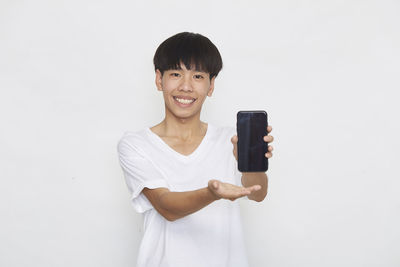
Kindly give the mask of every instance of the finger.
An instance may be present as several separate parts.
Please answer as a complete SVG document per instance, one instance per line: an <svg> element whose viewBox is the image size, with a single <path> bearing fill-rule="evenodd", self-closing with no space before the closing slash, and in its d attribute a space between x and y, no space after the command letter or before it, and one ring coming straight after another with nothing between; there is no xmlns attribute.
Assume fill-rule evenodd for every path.
<svg viewBox="0 0 400 267"><path fill-rule="evenodd" d="M272 130L272 126L268 125L267 127L267 131L269 134Z"/></svg>
<svg viewBox="0 0 400 267"><path fill-rule="evenodd" d="M251 194L251 190L249 189L252 187L238 187L238 189L235 193L237 197L241 197L246 195Z"/></svg>
<svg viewBox="0 0 400 267"><path fill-rule="evenodd" d="M252 192L257 191L261 189L261 185L254 185L252 186L247 188L248 190Z"/></svg>
<svg viewBox="0 0 400 267"><path fill-rule="evenodd" d="M274 155L270 152L266 152L268 153L265 153L265 157L269 158L268 159L272 157Z"/></svg>
<svg viewBox="0 0 400 267"><path fill-rule="evenodd" d="M235 198L238 198L246 196L251 194L252 192L251 190L245 189L244 190L238 193Z"/></svg>
<svg viewBox="0 0 400 267"><path fill-rule="evenodd" d="M268 151L271 152L273 151L273 146L268 145L270 146L268 146Z"/></svg>
<svg viewBox="0 0 400 267"><path fill-rule="evenodd" d="M273 136L269 135L265 136L263 138L264 141L269 143L273 142L274 138Z"/></svg>
<svg viewBox="0 0 400 267"><path fill-rule="evenodd" d="M243 188L244 189L240 192L242 197L243 196L249 195L253 192L257 191L261 189L261 186L259 185L254 185L249 187Z"/></svg>
<svg viewBox="0 0 400 267"><path fill-rule="evenodd" d="M253 189L255 188L250 187L248 188L244 188L244 190L240 192L237 195L236 193L235 199L247 196L251 194L253 192L259 190L259 188Z"/></svg>
<svg viewBox="0 0 400 267"><path fill-rule="evenodd" d="M235 135L231 138L231 142L234 144L236 144L238 142L238 138L237 135Z"/></svg>
<svg viewBox="0 0 400 267"><path fill-rule="evenodd" d="M255 186L247 187L248 188L243 188L243 190L237 194L234 198L235 199L247 196L251 194L252 192L257 191L261 189L261 186L259 185L253 185Z"/></svg>

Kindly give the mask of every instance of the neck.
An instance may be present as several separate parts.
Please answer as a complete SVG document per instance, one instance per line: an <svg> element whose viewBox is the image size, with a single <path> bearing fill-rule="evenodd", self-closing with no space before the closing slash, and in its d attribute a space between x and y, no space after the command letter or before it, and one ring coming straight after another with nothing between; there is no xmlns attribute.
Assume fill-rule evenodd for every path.
<svg viewBox="0 0 400 267"><path fill-rule="evenodd" d="M170 136L177 137L183 140L190 140L197 137L205 135L207 128L207 124L201 121L200 120L200 112L191 117L186 118L182 118L178 117L167 111L166 110L166 115L163 121L159 125L163 131L166 136Z"/></svg>

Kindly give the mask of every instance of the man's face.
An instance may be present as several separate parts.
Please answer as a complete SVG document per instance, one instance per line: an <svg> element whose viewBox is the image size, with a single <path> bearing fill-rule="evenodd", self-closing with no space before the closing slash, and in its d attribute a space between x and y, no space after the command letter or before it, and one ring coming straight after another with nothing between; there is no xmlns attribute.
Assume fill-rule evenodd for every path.
<svg viewBox="0 0 400 267"><path fill-rule="evenodd" d="M214 87L215 76L210 80L208 73L193 70L189 70L181 63L181 70L166 70L162 76L160 70L156 70L156 83L158 90L163 91L164 100L167 110L177 117L184 118L188 118L199 113L201 110L202 105L207 95L211 97Z"/></svg>

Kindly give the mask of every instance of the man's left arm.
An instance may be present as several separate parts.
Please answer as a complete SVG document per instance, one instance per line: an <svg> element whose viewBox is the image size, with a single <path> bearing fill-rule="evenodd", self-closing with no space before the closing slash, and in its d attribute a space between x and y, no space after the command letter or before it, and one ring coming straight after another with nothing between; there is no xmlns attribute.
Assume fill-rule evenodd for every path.
<svg viewBox="0 0 400 267"><path fill-rule="evenodd" d="M248 195L248 198L255 201L260 202L264 200L267 194L268 188L268 178L266 172L242 172L241 182L244 187L248 187L254 185L260 185L261 189L252 193L252 194ZM268 125L267 130L268 134L262 138L266 143L272 143L275 138L269 134L272 130L272 127ZM234 147L233 153L237 161L237 143L238 139L237 134L231 138L231 140ZM268 159L272 157L273 146L268 145L268 150L264 157L268 158Z"/></svg>
<svg viewBox="0 0 400 267"><path fill-rule="evenodd" d="M255 201L260 202L264 200L267 194L268 188L268 178L265 172L243 172L242 175L241 180L242 184L246 187L254 185L260 185L261 189L252 193L251 194L247 196L250 200L254 200Z"/></svg>

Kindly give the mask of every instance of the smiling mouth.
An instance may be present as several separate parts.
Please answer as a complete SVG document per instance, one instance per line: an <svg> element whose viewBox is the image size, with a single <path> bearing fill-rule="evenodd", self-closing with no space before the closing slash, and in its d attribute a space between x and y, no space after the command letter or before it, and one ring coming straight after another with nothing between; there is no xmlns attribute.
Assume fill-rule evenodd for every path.
<svg viewBox="0 0 400 267"><path fill-rule="evenodd" d="M196 101L196 99L192 98L194 99L184 99L173 96L174 100L183 105L189 105Z"/></svg>

